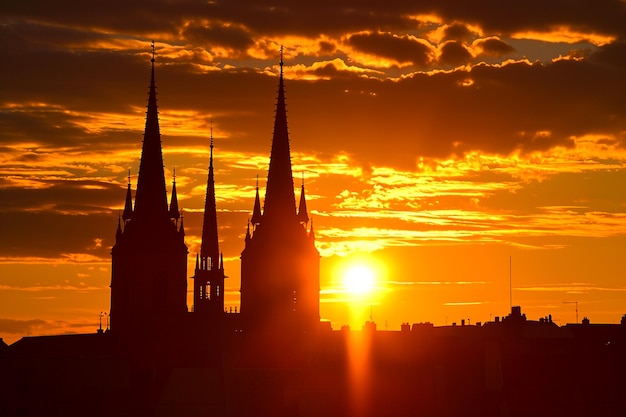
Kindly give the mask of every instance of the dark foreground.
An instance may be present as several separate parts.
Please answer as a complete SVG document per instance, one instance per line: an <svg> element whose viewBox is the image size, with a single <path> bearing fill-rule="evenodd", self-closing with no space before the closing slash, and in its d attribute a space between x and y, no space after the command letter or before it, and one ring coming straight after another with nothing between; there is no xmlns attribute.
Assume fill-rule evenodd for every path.
<svg viewBox="0 0 626 417"><path fill-rule="evenodd" d="M476 325L437 327L422 325L405 326L404 331L376 331L372 323L362 331L336 331L321 329L313 334L250 334L227 332L219 337L209 334L203 340L191 339L181 333L176 341L153 338L129 341L108 332L84 335L28 337L0 350L0 416L234 416L394 416L625 416L626 409L626 325L602 325L584 324L559 327L548 321L534 322L512 315L501 322Z"/></svg>

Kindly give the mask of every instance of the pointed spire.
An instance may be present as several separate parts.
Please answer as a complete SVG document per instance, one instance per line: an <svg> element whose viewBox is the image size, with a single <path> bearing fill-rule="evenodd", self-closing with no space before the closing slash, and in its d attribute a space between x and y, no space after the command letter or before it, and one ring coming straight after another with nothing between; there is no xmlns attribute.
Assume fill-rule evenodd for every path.
<svg viewBox="0 0 626 417"><path fill-rule="evenodd" d="M201 249L200 255L202 259L209 257L213 262L217 262L219 254L218 227L217 222L216 200L214 180L213 161L213 154L214 142L213 137L212 118L211 121L210 146L210 159L208 171L207 187L204 212Z"/></svg>
<svg viewBox="0 0 626 417"><path fill-rule="evenodd" d="M223 258L223 254L221 251L220 256L220 263L219 268L220 270L224 270L224 263Z"/></svg>
<svg viewBox="0 0 626 417"><path fill-rule="evenodd" d="M305 192L304 183L304 171L302 174L302 181L300 199L298 211L298 218L300 222L306 225L308 223L309 219L307 211Z"/></svg>
<svg viewBox="0 0 626 417"><path fill-rule="evenodd" d="M246 234L245 237L245 241L247 241L251 239L250 226L250 219L248 219L247 226Z"/></svg>
<svg viewBox="0 0 626 417"><path fill-rule="evenodd" d="M311 224L309 234L309 239L314 241L315 239L315 235L314 230L313 221L311 218Z"/></svg>
<svg viewBox="0 0 626 417"><path fill-rule="evenodd" d="M259 185L258 176L257 174L256 185L256 193L254 206L251 221L253 225L254 226L255 226L261 223L262 217L260 200L259 191Z"/></svg>
<svg viewBox="0 0 626 417"><path fill-rule="evenodd" d="M168 212L167 201L161 144L156 93L154 64L155 60L154 56L155 52L154 41L152 43L151 76L146 117L146 121L136 195L135 206L135 216L140 218L145 216L167 218Z"/></svg>
<svg viewBox="0 0 626 417"><path fill-rule="evenodd" d="M122 216L118 217L118 224L116 232L116 241L118 241L121 237L123 235L121 223L122 223Z"/></svg>
<svg viewBox="0 0 626 417"><path fill-rule="evenodd" d="M196 254L196 258L195 269L198 270L199 268L199 254Z"/></svg>
<svg viewBox="0 0 626 417"><path fill-rule="evenodd" d="M178 203L176 185L176 176L175 169L174 167L173 176L173 184L171 200L170 209L170 218L172 218L178 220L180 217L180 213Z"/></svg>
<svg viewBox="0 0 626 417"><path fill-rule="evenodd" d="M184 227L184 217L181 213L180 220L180 226L178 232L181 239L182 240L184 241L185 234Z"/></svg>
<svg viewBox="0 0 626 417"><path fill-rule="evenodd" d="M283 220L291 218L295 219L296 214L295 197L293 182L287 121L283 75L283 69L282 46L281 48L280 76L274 128L266 192L265 203L263 213L264 219L279 220Z"/></svg>
<svg viewBox="0 0 626 417"><path fill-rule="evenodd" d="M132 216L132 200L131 181L131 177L130 170L129 168L128 177L128 182L127 191L124 210L122 215L122 219L125 221L131 220Z"/></svg>

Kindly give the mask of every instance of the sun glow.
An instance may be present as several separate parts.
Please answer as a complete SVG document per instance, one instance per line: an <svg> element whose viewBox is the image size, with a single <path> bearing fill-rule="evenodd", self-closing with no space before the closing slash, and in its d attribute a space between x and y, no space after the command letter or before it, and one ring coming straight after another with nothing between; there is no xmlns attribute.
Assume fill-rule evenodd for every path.
<svg viewBox="0 0 626 417"><path fill-rule="evenodd" d="M347 292L357 295L365 294L371 292L375 286L375 279L374 272L368 267L364 265L356 265L349 268L346 272L344 278L344 286Z"/></svg>

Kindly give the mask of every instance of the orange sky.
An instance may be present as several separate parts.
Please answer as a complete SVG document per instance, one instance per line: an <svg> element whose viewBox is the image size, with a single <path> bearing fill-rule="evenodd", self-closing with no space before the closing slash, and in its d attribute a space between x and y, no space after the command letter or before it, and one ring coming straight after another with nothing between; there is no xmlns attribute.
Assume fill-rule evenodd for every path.
<svg viewBox="0 0 626 417"><path fill-rule="evenodd" d="M346 323L358 328L371 314L379 328L399 329L400 322L483 322L508 313L511 298L532 320L551 314L559 325L575 321L575 306L593 322L618 322L626 310L626 264L622 261L626 240L626 117L625 3L618 1L511 1L501 5L485 1L347 2L319 1L306 6L277 1L199 2L47 2L42 0L4 4L0 27L3 63L0 69L0 337L9 342L26 335L95 331L101 313L109 310L110 256L119 210L123 207L128 169L136 186L149 78L150 40L156 41L156 77L166 174L170 185L174 168L192 262L198 249L208 162L210 119L213 123L219 233L228 277L227 308L238 305L239 259L258 174L262 194L267 169L278 80L278 50L284 45L287 106L297 196L303 175L321 260L321 314L337 328ZM375 292L356 296L345 291L342 278L353 264L367 264L375 274Z"/></svg>

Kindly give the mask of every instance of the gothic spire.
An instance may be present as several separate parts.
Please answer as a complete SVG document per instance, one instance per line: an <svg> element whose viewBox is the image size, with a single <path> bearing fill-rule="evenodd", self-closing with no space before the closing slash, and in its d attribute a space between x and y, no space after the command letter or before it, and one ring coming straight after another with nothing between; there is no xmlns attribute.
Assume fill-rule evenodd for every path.
<svg viewBox="0 0 626 417"><path fill-rule="evenodd" d="M171 199L170 208L170 218L172 218L178 220L180 217L180 213L178 203L176 187L176 178L175 169L174 167L173 178L173 183Z"/></svg>
<svg viewBox="0 0 626 417"><path fill-rule="evenodd" d="M146 116L146 121L136 195L135 204L135 218L154 217L168 218L168 210L160 135L156 94L154 63L155 63L154 52L154 40L152 44L151 75Z"/></svg>
<svg viewBox="0 0 626 417"><path fill-rule="evenodd" d="M121 228L122 218L120 217L118 217L118 225L116 231L116 242L120 239L123 234L122 227Z"/></svg>
<svg viewBox="0 0 626 417"><path fill-rule="evenodd" d="M132 196L130 175L130 171L129 169L128 178L128 182L127 191L124 209L122 216L122 220L126 221L130 220L132 217Z"/></svg>
<svg viewBox="0 0 626 417"><path fill-rule="evenodd" d="M251 221L253 225L254 226L255 226L261 223L262 216L261 209L259 193L259 191L258 176L257 175L256 188L256 193L254 206Z"/></svg>
<svg viewBox="0 0 626 417"><path fill-rule="evenodd" d="M179 236L181 240L182 241L184 242L185 233L184 228L184 217L181 213L180 218L180 225L178 231Z"/></svg>
<svg viewBox="0 0 626 417"><path fill-rule="evenodd" d="M313 241L315 241L315 235L313 223L313 219L311 219L311 224L309 234L309 239Z"/></svg>
<svg viewBox="0 0 626 417"><path fill-rule="evenodd" d="M207 187L204 212L201 249L200 256L203 258L210 257L213 263L217 265L219 257L218 230L214 179L213 164L213 153L214 143L212 130L212 120L211 122L210 151L210 161L208 171Z"/></svg>
<svg viewBox="0 0 626 417"><path fill-rule="evenodd" d="M278 94L269 169L263 215L264 220L269 219L269 221L295 219L296 214L295 198L292 174L289 139L288 133L283 74L283 65L282 46L281 49L280 73Z"/></svg>
<svg viewBox="0 0 626 417"><path fill-rule="evenodd" d="M304 184L304 175L303 173L302 181L300 199L298 211L298 220L302 223L306 225L308 223L309 219L307 210L305 193Z"/></svg>

